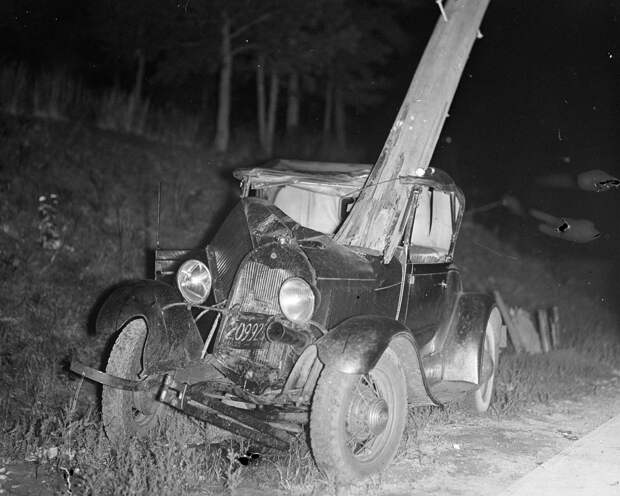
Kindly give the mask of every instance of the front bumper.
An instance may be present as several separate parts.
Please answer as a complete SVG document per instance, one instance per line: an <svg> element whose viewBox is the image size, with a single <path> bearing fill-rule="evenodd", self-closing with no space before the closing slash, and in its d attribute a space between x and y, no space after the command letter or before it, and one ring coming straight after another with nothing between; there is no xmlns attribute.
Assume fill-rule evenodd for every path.
<svg viewBox="0 0 620 496"><path fill-rule="evenodd" d="M287 416L276 413L266 417L260 409L255 412L227 405L213 394L210 382L206 381L191 384L173 379L171 375L159 375L138 381L121 378L98 370L74 360L69 367L71 371L80 376L109 387L130 391L141 397L147 391L157 391L157 400L198 419L205 421L217 427L246 438L261 445L280 450L286 450L293 438L288 431L302 428L287 422L287 429L274 426L268 420L280 423ZM181 376L189 376L185 371L179 371Z"/></svg>

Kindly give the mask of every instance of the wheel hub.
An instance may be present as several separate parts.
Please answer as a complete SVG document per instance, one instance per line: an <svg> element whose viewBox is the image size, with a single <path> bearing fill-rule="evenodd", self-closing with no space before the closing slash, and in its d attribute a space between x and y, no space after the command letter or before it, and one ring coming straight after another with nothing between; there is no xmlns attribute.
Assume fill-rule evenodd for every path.
<svg viewBox="0 0 620 496"><path fill-rule="evenodd" d="M389 410L386 401L381 398L377 398L368 408L367 419L367 424L371 433L377 435L384 431L387 425L389 414Z"/></svg>
<svg viewBox="0 0 620 496"><path fill-rule="evenodd" d="M357 395L353 400L349 411L348 422L348 430L355 438L361 441L380 434L385 430L389 419L389 408L387 403L383 398L379 397L368 387L364 387L358 390Z"/></svg>

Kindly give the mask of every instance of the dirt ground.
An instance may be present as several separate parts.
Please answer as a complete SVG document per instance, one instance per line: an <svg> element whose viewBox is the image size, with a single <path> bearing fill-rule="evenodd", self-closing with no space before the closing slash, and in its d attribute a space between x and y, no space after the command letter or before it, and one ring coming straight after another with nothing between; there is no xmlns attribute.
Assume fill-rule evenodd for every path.
<svg viewBox="0 0 620 496"><path fill-rule="evenodd" d="M479 418L456 414L448 423L427 426L419 435L419 446L416 458L402 457L383 475L380 486L374 494L389 496L435 494L461 496L491 494L498 494L511 483L564 449L620 412L620 381L617 376L612 379L598 382L595 393L579 398L563 400L552 404L533 406L517 417L511 418L495 418L491 415Z"/></svg>
<svg viewBox="0 0 620 496"><path fill-rule="evenodd" d="M415 496L431 494L457 496L499 494L513 482L549 459L620 412L620 372L612 377L595 381L589 394L552 403L535 405L521 412L518 416L500 417L492 413L479 417L452 411L445 422L440 418L430 421L404 441L397 459L384 473L356 486L336 488L332 491L339 495ZM30 495L81 494L79 483L67 472L64 468L24 461L6 461L0 468L0 493L21 496ZM244 482L229 494L264 496L275 494L323 494L324 488L308 492L297 486L286 492L272 488L258 487L252 481L252 466L245 468Z"/></svg>

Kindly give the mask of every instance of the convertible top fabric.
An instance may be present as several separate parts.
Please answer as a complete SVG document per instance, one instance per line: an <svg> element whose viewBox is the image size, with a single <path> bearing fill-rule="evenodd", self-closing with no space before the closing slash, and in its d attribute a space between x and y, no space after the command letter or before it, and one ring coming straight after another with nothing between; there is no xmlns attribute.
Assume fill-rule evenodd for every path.
<svg viewBox="0 0 620 496"><path fill-rule="evenodd" d="M302 226L327 234L333 234L342 222L342 198L357 198L364 185L372 166L371 164L322 162L278 159L272 161L261 167L235 170L233 175L244 182L249 189L260 190L259 196L266 199ZM459 222L461 209L464 207L461 194L452 199L453 193L458 190L449 176L438 169L428 168L424 177L406 177L400 179L421 189L411 239L413 245L432 251L438 256L448 255L451 246L455 222Z"/></svg>
<svg viewBox="0 0 620 496"><path fill-rule="evenodd" d="M302 189L289 185L280 189L276 192L273 204L280 209L287 215L303 226L325 234L333 234L341 222L340 213L340 198L335 196Z"/></svg>
<svg viewBox="0 0 620 496"><path fill-rule="evenodd" d="M259 189L267 187L286 185L294 185L298 188L323 194L342 198L357 195L364 184L372 166L368 164L355 164L324 162L318 162L294 160L277 160L267 163L265 167L235 170L233 174L235 178L248 181L251 188Z"/></svg>

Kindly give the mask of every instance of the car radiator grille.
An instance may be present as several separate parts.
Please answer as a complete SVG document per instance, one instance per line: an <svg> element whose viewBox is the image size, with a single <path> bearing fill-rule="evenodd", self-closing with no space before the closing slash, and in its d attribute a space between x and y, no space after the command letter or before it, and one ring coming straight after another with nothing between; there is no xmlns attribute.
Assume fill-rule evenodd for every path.
<svg viewBox="0 0 620 496"><path fill-rule="evenodd" d="M234 289L230 300L229 309L237 305L242 313L273 315L280 313L278 294L281 285L291 274L283 269L272 269L263 264L252 261L248 261L241 269L234 284ZM287 354L289 347L281 343L264 342L262 348L248 349L232 348L226 336L228 320L227 318L220 333L223 337L219 342L217 347L219 356L232 368L238 370L252 364L277 369L282 373L287 369Z"/></svg>
<svg viewBox="0 0 620 496"><path fill-rule="evenodd" d="M265 265L255 262L249 262L243 267L236 284L231 300L231 306L239 304L242 312L260 313L270 315L274 315L279 313L278 293L281 285L290 275L285 269L270 269Z"/></svg>

